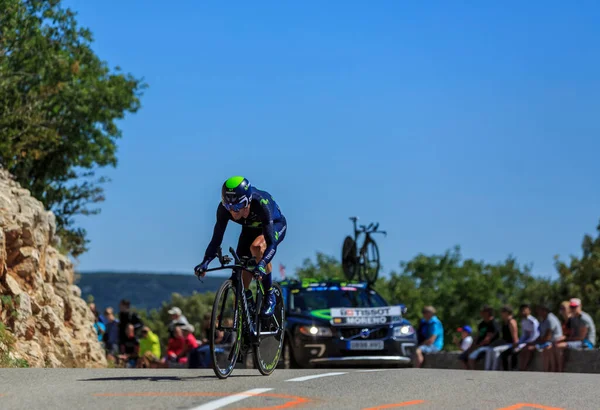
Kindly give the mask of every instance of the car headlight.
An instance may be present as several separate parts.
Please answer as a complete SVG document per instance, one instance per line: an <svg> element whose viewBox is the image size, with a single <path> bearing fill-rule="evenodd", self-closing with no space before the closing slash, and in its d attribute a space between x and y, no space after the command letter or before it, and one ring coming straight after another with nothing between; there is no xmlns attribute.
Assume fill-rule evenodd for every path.
<svg viewBox="0 0 600 410"><path fill-rule="evenodd" d="M330 328L326 327L315 326L301 325L298 329L300 333L306 336L319 337L332 337L332 332Z"/></svg>
<svg viewBox="0 0 600 410"><path fill-rule="evenodd" d="M394 337L397 337L408 336L414 333L415 332L413 327L409 325L405 325L401 326L398 326L394 328Z"/></svg>

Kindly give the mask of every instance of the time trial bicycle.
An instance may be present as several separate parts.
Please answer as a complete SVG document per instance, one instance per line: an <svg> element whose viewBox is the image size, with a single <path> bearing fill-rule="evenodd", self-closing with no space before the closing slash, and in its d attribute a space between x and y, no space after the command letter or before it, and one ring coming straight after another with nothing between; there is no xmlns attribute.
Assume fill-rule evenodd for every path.
<svg viewBox="0 0 600 410"><path fill-rule="evenodd" d="M381 233L387 236L387 231L378 231L379 223L372 223L368 226L362 225L357 230L357 216L348 218L353 222L354 233L354 237L349 235L345 237L342 248L342 265L343 271L348 280L353 280L357 275L359 280L365 280L371 285L376 282L380 267L380 258L378 246L371 236L374 233ZM365 239L359 251L357 248L357 241L360 233L365 233Z"/></svg>
<svg viewBox="0 0 600 410"><path fill-rule="evenodd" d="M239 257L231 246L229 250L233 258L222 254L220 247L217 256L221 266L209 269L205 272L227 269L232 269L232 276L221 285L216 294L212 309L209 340L212 366L217 378L224 379L230 376L235 367L239 357L243 356L253 350L253 362L261 374L270 375L277 366L280 359L284 340L284 310L283 293L281 287L278 283L273 282L273 292L276 298L276 306L274 314L270 317L262 317L260 313L265 293L264 288L258 274L253 275L253 279L256 283L256 308L251 310L243 287L242 276L242 270L253 272L257 264L254 257Z"/></svg>

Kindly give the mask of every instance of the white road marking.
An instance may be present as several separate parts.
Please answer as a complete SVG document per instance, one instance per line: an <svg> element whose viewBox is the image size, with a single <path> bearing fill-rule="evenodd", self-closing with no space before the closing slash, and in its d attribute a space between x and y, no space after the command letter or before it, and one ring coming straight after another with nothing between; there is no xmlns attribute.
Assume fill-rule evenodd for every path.
<svg viewBox="0 0 600 410"><path fill-rule="evenodd" d="M369 369L367 370L359 370L356 372L377 372L384 371L388 371L391 369Z"/></svg>
<svg viewBox="0 0 600 410"><path fill-rule="evenodd" d="M214 410L219 409L233 403L238 402L243 400L274 389L270 388L259 388L257 389L253 389L240 393L230 395L201 405L188 410Z"/></svg>
<svg viewBox="0 0 600 410"><path fill-rule="evenodd" d="M288 382L300 382L313 379L324 377L340 375L347 374L347 372L332 372L330 373L326 373L308 376L299 377L287 380L285 381Z"/></svg>

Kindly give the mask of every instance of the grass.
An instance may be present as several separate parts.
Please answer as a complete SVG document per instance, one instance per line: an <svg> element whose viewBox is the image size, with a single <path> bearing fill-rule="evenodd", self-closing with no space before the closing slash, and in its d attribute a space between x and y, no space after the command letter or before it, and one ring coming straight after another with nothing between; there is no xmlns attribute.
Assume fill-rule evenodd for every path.
<svg viewBox="0 0 600 410"><path fill-rule="evenodd" d="M13 334L9 331L4 323L0 323L0 346L2 346L0 350L0 367L5 368L26 368L30 366L26 359L13 359L10 354L14 347L16 340ZM7 295L0 296L0 302L6 311L10 312L10 318L14 320L18 319L18 311L16 310L16 306L19 302L18 296L13 299L13 298Z"/></svg>
<svg viewBox="0 0 600 410"><path fill-rule="evenodd" d="M15 306L20 303L20 299L19 296L12 297L7 295L2 295L4 296L0 296L0 301L5 309L10 312L10 317L13 319L18 319L18 312Z"/></svg>
<svg viewBox="0 0 600 410"><path fill-rule="evenodd" d="M29 368L29 363L24 359L15 359L11 358L10 354L15 342L15 339L11 332L7 329L3 323L0 323L0 345L2 346L2 350L0 352L0 368Z"/></svg>

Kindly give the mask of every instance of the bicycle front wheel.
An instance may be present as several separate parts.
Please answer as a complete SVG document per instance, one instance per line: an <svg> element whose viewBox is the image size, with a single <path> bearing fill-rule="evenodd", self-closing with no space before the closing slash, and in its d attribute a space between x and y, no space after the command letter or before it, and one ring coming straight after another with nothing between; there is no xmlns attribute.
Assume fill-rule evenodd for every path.
<svg viewBox="0 0 600 410"><path fill-rule="evenodd" d="M231 279L224 282L216 293L212 311L210 333L209 337L210 341L210 350L213 370L218 378L225 379L233 372L239 354L242 325L241 309L238 304L236 288Z"/></svg>
<svg viewBox="0 0 600 410"><path fill-rule="evenodd" d="M284 343L285 326L284 322L285 318L283 298L283 293L281 287L278 283L273 283L273 292L276 298L276 306L274 314L269 318L260 317L257 329L259 329L258 340L258 344L254 349L254 362L260 373L267 376L273 372L279 363Z"/></svg>

